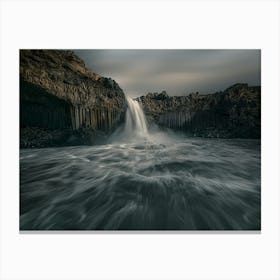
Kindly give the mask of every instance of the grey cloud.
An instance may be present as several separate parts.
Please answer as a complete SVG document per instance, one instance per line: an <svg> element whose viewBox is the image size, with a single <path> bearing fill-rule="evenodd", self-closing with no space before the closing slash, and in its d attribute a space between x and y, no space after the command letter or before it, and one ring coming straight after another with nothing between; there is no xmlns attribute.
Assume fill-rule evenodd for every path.
<svg viewBox="0 0 280 280"><path fill-rule="evenodd" d="M212 93L216 91L222 90L231 85L238 82L245 82L254 85L260 85L260 50L75 50L76 54L82 58L91 70L104 76L110 77L117 81L127 94L133 96L137 96L156 91L167 90L169 95L179 95L195 91L202 93Z"/></svg>

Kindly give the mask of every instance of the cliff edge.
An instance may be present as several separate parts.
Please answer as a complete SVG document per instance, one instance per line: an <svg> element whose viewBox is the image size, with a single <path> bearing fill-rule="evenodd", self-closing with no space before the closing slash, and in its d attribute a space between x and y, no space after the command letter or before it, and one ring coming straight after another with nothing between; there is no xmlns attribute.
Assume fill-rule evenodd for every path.
<svg viewBox="0 0 280 280"><path fill-rule="evenodd" d="M180 131L192 136L220 138L249 138L257 139L261 137L261 90L260 86L248 86L248 84L235 84L222 92L206 95L201 95L198 93L192 93L187 96L170 96L164 91L160 93L149 93L145 96L137 98L141 103L150 124L155 123L161 127L165 127Z"/></svg>
<svg viewBox="0 0 280 280"><path fill-rule="evenodd" d="M20 107L21 147L41 147L65 145L88 144L96 143L101 136L109 135L123 120L126 108L125 96L122 90L116 82L110 78L103 77L87 69L83 61L71 51L57 50L20 50Z"/></svg>

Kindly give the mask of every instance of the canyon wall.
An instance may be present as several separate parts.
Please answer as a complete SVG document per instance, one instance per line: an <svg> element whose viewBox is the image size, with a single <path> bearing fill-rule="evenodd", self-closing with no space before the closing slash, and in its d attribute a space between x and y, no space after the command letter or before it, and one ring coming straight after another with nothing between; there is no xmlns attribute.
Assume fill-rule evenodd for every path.
<svg viewBox="0 0 280 280"><path fill-rule="evenodd" d="M141 102L146 115L147 119L150 124L155 123L161 127L165 127L184 132L191 136L231 138L261 138L261 88L257 86L251 88L246 84L236 84L222 92L206 95L201 95L197 93L193 93L186 96L168 96L166 92L156 93L150 93L137 99Z"/></svg>
<svg viewBox="0 0 280 280"><path fill-rule="evenodd" d="M71 51L55 50L20 50L20 115L21 137L21 147L36 147L57 145L86 144L95 143L100 135L106 136L112 132L119 124L123 122L126 108L125 96L122 90L116 82L112 79L103 77L87 69L83 61Z"/></svg>
<svg viewBox="0 0 280 280"><path fill-rule="evenodd" d="M124 120L127 106L125 96L122 90L116 82L110 78L103 77L87 69L83 61L71 51L55 50L20 50L20 143L21 147L41 147L103 143L106 139ZM141 103L150 126L154 123L163 128L168 128L186 133L191 136L231 138L261 138L261 87L250 87L246 84L235 84L224 91L206 95L201 95L197 93L193 93L186 96L170 96L164 91L160 93L149 93L136 99Z"/></svg>

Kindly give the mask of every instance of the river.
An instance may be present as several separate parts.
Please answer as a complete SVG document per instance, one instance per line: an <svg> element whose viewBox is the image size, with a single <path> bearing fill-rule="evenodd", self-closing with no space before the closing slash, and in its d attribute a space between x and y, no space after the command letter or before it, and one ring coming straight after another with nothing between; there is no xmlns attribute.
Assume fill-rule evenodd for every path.
<svg viewBox="0 0 280 280"><path fill-rule="evenodd" d="M161 132L150 133L140 107L134 101L129 106L126 122L123 128L115 133L108 143L103 145L34 149L21 149L20 154L20 230L26 230L260 230L261 178L260 140L234 140L189 138Z"/></svg>

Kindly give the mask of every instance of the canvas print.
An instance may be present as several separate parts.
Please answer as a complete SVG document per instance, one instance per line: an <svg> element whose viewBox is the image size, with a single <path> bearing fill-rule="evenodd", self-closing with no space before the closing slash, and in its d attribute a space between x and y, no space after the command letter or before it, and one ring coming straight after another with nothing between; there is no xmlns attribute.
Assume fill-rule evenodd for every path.
<svg viewBox="0 0 280 280"><path fill-rule="evenodd" d="M261 50L253 49L223 50L219 49L203 50L177 49L133 49L33 50L21 49L19 53L20 85L20 231L48 230L109 231L150 231L261 230Z"/></svg>

